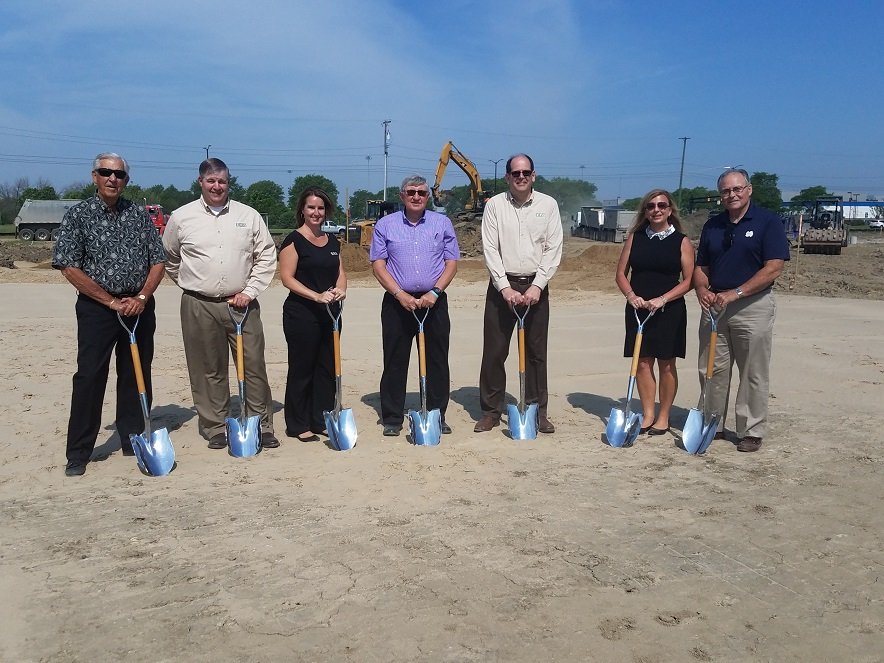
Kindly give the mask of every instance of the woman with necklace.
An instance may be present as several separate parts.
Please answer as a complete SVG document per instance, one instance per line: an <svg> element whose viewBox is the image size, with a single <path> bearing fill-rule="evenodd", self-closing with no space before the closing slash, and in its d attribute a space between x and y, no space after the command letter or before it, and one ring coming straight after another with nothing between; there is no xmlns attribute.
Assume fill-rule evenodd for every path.
<svg viewBox="0 0 884 663"><path fill-rule="evenodd" d="M670 414L678 386L676 357L685 358L687 317L684 296L691 288L694 265L694 247L684 234L676 205L669 191L654 189L642 198L635 221L630 228L617 265L616 283L627 300L625 315L626 333L624 357L632 356L637 327L634 310L645 309L645 315L655 314L645 327L636 378L643 414L640 433L662 435L670 431ZM659 384L654 372L655 361L659 372ZM660 408L655 412L658 389Z"/></svg>
<svg viewBox="0 0 884 663"><path fill-rule="evenodd" d="M284 408L286 435L304 442L320 441L319 434L326 434L323 412L333 409L335 388L332 320L326 307L337 308L346 296L347 281L340 255L340 242L336 237L322 231L321 226L334 210L334 204L326 192L317 187L307 187L299 197L296 209L296 229L286 237L279 251L280 278L283 284L290 292L283 306L283 327L288 347L288 364Z"/></svg>

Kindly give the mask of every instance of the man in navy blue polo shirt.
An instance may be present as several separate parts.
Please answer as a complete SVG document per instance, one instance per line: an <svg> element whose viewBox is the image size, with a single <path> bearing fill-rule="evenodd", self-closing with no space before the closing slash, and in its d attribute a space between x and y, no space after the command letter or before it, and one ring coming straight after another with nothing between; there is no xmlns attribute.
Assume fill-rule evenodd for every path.
<svg viewBox="0 0 884 663"><path fill-rule="evenodd" d="M737 365L740 380L735 402L736 431L739 438L738 451L753 452L760 448L768 427L769 371L776 306L771 289L789 257L789 244L780 218L772 212L751 203L752 188L747 171L740 169L729 169L718 178L718 188L725 211L706 222L701 233L694 274L694 284L699 302L705 311L711 307L722 312L718 322L718 338L713 376L707 396L708 411L721 413L722 430L716 433L716 439L722 439L733 364ZM705 379L710 333L710 320L704 313L700 326L700 348L699 367L702 384Z"/></svg>

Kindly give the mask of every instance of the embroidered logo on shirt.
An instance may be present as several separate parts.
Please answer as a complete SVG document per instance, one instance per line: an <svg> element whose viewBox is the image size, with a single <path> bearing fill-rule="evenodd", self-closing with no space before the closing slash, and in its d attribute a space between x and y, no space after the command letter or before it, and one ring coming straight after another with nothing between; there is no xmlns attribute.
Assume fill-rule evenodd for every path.
<svg viewBox="0 0 884 663"><path fill-rule="evenodd" d="M545 216L545 212L538 212L534 215L538 218L546 217Z"/></svg>
<svg viewBox="0 0 884 663"><path fill-rule="evenodd" d="M237 222L236 225L236 227L243 227L243 228L247 227L247 224L243 222Z"/></svg>
<svg viewBox="0 0 884 663"><path fill-rule="evenodd" d="M750 230L745 233L745 237L749 238L753 237L754 233L754 231Z"/></svg>
<svg viewBox="0 0 884 663"><path fill-rule="evenodd" d="M331 250L330 255L335 256L339 255L338 252L332 251Z"/></svg>

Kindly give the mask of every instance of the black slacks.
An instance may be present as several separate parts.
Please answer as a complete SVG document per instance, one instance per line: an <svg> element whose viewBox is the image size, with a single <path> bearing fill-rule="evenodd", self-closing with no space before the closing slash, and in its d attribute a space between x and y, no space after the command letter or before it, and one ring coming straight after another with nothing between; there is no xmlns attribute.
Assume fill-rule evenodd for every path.
<svg viewBox="0 0 884 663"><path fill-rule="evenodd" d="M69 462L88 462L95 446L101 423L102 408L108 378L111 353L116 354L116 427L123 445L129 445L129 435L143 433L144 420L137 388L128 334L119 323L116 312L84 295L79 295L75 307L78 326L77 370L73 378L71 409L67 435L67 458ZM135 333L146 388L148 408L152 400L151 367L154 351L153 339L156 326L154 299L150 297L140 318ZM123 320L131 330L136 318L127 316Z"/></svg>
<svg viewBox="0 0 884 663"><path fill-rule="evenodd" d="M301 303L287 301L283 307L283 328L288 348L288 368L284 404L284 411L287 433L297 435L309 431L320 433L325 429L323 411L330 411L334 408L335 388L333 334L333 323L324 306L309 309Z"/></svg>
<svg viewBox="0 0 884 663"><path fill-rule="evenodd" d="M383 426L401 426L403 422L408 368L413 341L418 334L418 323L412 312L403 308L391 294L385 292L381 311L383 354L383 372L380 384L381 414ZM450 396L450 374L448 360L450 328L447 294L442 292L434 307L428 310L424 327L427 374L427 386L426 393L428 410L439 409L444 420ZM415 312L420 316L424 315L425 309L419 309Z"/></svg>
<svg viewBox="0 0 884 663"><path fill-rule="evenodd" d="M517 324L516 316L495 287L489 281L484 312L484 341L479 383L480 393L480 404L483 415L499 418L504 410L506 390L506 380L505 361L508 355L513 331ZM537 304L532 306L525 320L526 370L525 385L526 403L537 403L539 416L547 417L548 396L547 373L547 355L549 316L549 289L544 288ZM523 294L531 285L511 282L509 286Z"/></svg>

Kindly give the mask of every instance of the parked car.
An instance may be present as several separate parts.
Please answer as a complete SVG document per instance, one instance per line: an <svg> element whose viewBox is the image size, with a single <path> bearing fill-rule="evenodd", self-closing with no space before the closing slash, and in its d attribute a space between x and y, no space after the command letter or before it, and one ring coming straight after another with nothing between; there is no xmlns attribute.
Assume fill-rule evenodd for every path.
<svg viewBox="0 0 884 663"><path fill-rule="evenodd" d="M880 219L876 219L869 222L869 227L873 229L880 229L878 230L884 229L884 220Z"/></svg>
<svg viewBox="0 0 884 663"><path fill-rule="evenodd" d="M326 222L321 225L321 230L324 232L337 235L342 235L345 231L346 227L343 225L335 224L330 222Z"/></svg>

